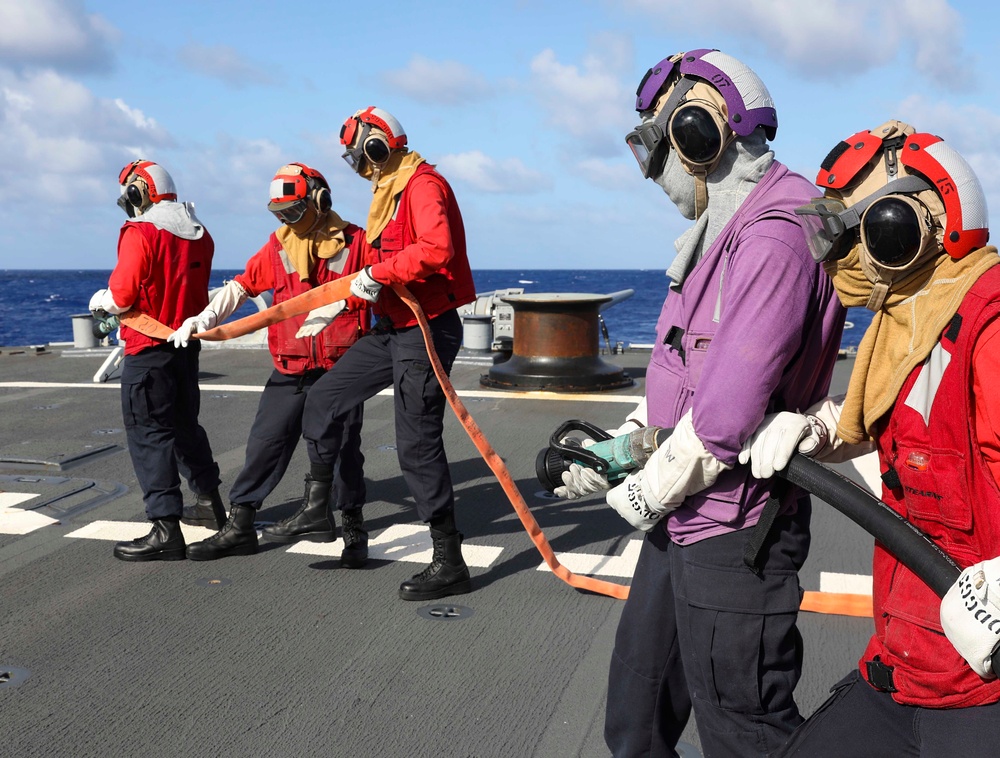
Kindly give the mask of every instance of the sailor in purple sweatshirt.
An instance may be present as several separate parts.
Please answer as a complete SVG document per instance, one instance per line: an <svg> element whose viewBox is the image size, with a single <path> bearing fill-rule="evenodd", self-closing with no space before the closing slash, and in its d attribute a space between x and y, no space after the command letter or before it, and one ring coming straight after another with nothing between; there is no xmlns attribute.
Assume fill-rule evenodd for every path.
<svg viewBox="0 0 1000 758"><path fill-rule="evenodd" d="M737 459L742 447L768 412L797 409L803 412L826 397L846 316L827 276L811 256L794 210L817 193L813 184L776 161L767 144L776 130L776 113L766 87L746 65L716 50L696 50L668 58L651 68L636 92L642 123L626 137L645 176L656 181L693 225L675 244L678 253L667 275L672 281L657 326L657 339L647 373L645 399L617 433L647 424L675 428L672 435L647 464L606 494L609 504L646 536L617 632L610 669L605 738L614 756L672 756L693 709L704 756L765 756L777 749L802 720L792 696L801 671L802 641L795 624L801 595L797 573L809 553L809 497L776 479L758 480ZM558 493L572 498L609 487L605 479L591 470L572 467Z"/></svg>

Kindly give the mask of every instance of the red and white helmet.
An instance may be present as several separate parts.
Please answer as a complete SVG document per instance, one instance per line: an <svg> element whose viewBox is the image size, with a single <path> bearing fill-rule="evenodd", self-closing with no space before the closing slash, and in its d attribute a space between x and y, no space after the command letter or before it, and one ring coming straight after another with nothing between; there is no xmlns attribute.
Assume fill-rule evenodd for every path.
<svg viewBox="0 0 1000 758"><path fill-rule="evenodd" d="M987 206L984 193L977 176L963 157L939 137L928 133L891 131L892 137L883 139L884 128L859 132L838 144L823 161L816 180L818 186L846 193L860 180L864 179L868 191L870 167L884 164L892 172L893 156L903 168L898 171L899 176L916 175L927 181L942 200L946 216L942 245L951 258L958 259L987 244L989 236ZM890 175L874 174L883 194L891 193L895 186Z"/></svg>
<svg viewBox="0 0 1000 758"><path fill-rule="evenodd" d="M169 173L159 165L147 160L139 159L125 166L120 173L121 196L117 203L131 217L142 213L153 204L163 201L177 199L176 187Z"/></svg>
<svg viewBox="0 0 1000 758"><path fill-rule="evenodd" d="M333 205L328 182L320 171L301 163L290 163L279 168L270 183L268 208L283 224L296 224L304 215L310 202L319 214L327 213Z"/></svg>
<svg viewBox="0 0 1000 758"><path fill-rule="evenodd" d="M367 109L358 111L346 120L340 131L340 143L346 147L343 157L355 171L359 171L365 158L377 167L383 165L387 162L392 150L403 149L407 143L407 137L404 129L397 119L385 110L370 105Z"/></svg>

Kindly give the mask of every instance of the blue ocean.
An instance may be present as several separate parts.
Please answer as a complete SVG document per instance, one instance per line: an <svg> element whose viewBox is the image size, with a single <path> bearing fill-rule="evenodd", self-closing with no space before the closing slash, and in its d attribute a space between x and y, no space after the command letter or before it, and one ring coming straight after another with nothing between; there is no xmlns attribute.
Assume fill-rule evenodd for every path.
<svg viewBox="0 0 1000 758"><path fill-rule="evenodd" d="M473 271L478 293L484 293L499 289L522 288L527 293L573 292L577 293L610 294L630 289L635 291L633 296L605 309L602 314L611 344L648 344L654 342L656 321L666 293L667 280L662 270L491 270ZM42 345L73 340L72 316L86 313L91 294L106 285L111 271L89 270L0 270L0 346ZM856 347L870 321L870 313L862 308L851 308L848 315L850 325L845 331L842 347ZM210 286L215 288L242 271L234 269L221 269L213 272ZM245 305L239 316L253 312L255 306Z"/></svg>

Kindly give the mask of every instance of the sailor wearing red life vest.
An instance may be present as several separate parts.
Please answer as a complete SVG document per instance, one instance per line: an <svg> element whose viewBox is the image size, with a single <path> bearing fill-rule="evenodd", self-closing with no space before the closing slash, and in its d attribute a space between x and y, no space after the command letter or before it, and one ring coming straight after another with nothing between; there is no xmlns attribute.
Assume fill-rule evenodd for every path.
<svg viewBox="0 0 1000 758"><path fill-rule="evenodd" d="M198 383L199 345L191 345L182 350L123 326L120 333L125 345L121 383L123 416L130 456L143 496L146 513L153 526L148 536L115 545L114 556L127 561L174 560L184 559L186 546L179 524L183 506L180 484L181 473L206 508L221 507L219 470L205 432L198 422L200 399ZM133 308L175 328L186 318L205 307L214 250L213 239L195 214L193 203L179 203L173 179L161 166L148 160L135 160L120 172L121 195L118 204L129 216L119 235L118 261L110 277L108 288L96 292L89 303L91 312L119 314Z"/></svg>
<svg viewBox="0 0 1000 758"><path fill-rule="evenodd" d="M797 211L811 228L810 248L824 264L844 305L868 307L875 314L860 346L846 397L812 408L813 418L785 412L767 418L742 453L759 477L783 468L798 447L817 447L818 459L840 447L839 457L875 447L879 454L883 501L926 534L965 570L942 601L911 571L876 542L873 569L874 633L856 669L834 687L832 698L792 736L784 755L805 756L991 756L996 754L994 728L1000 715L1000 683L992 673L991 658L1000 638L1000 450L1000 396L996 387L1000 370L1000 256L988 242L986 203L979 181L965 160L940 138L895 120L841 141L823 162L817 182L827 193ZM831 441L823 448L811 444L819 426Z"/></svg>
<svg viewBox="0 0 1000 758"><path fill-rule="evenodd" d="M370 248L364 267L352 284L353 294L372 303L378 320L372 334L352 346L336 366L317 382L306 403L303 435L307 441L312 477L325 475L337 463L342 451L330 443L330 429L347 410L391 386L394 391L396 441L399 464L421 520L428 524L434 548L430 565L400 586L399 596L406 600L427 600L471 591L471 578L461 552L462 536L456 527L452 481L442 439L445 396L433 372L416 318L388 285L399 283L408 287L425 311L441 363L449 372L462 342L462 325L457 308L475 300L475 289L467 254L462 217L452 189L442 176L417 153L407 148L407 136L397 119L383 109L371 107L349 116L340 132L345 158L353 169L372 184L372 198L365 232Z"/></svg>
<svg viewBox="0 0 1000 758"><path fill-rule="evenodd" d="M303 410L312 387L368 328L369 304L363 299L353 298L268 326L268 345L275 368L263 392L248 440L244 467L229 491L231 507L228 519L220 518L209 509L185 508L185 523L211 526L220 530L206 540L188 546L187 558L195 560L212 560L226 556L250 554L259 550L254 516L284 475L301 434ZM271 181L269 208L282 225L247 263L244 272L225 284L201 314L186 321L169 339L179 345L186 344L192 333L211 329L237 311L246 299L272 290L274 305L360 269L367 245L363 229L342 219L333 209L329 183L318 170L298 162L282 166ZM329 432L343 434L340 463L329 478L308 479L302 505L292 516L262 529L265 537L279 542L332 541L336 539L335 508L342 510L344 542L340 565L359 569L368 559L368 535L364 529L362 509L366 497L360 436L364 408L360 403L347 412L342 424Z"/></svg>

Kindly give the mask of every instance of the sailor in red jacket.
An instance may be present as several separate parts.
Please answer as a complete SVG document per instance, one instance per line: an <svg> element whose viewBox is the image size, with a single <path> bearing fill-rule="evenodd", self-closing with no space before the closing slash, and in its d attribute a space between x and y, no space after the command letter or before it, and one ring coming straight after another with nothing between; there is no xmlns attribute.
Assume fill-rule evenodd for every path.
<svg viewBox="0 0 1000 758"><path fill-rule="evenodd" d="M199 344L180 349L122 326L120 335L125 344L121 384L122 407L128 447L152 530L143 538L116 544L113 555L127 561L174 560L184 559L186 546L179 524L183 508L179 472L207 509L221 508L219 468L214 460L207 435L198 422L200 399L198 382ZM120 230L117 262L106 288L95 293L89 304L93 313L119 314L133 308L175 328L187 317L205 307L214 249L213 239L195 215L192 203L179 203L172 178L160 165L140 159L127 165L120 173L121 196L118 203L130 218Z"/></svg>
<svg viewBox="0 0 1000 758"><path fill-rule="evenodd" d="M814 256L823 262L844 305L868 307L874 314L861 344L845 398L828 400L803 415L782 412L767 418L740 455L760 477L785 467L795 449L823 460L876 448L880 464L883 501L924 533L965 570L942 601L905 565L876 542L873 566L874 633L855 670L834 686L832 697L794 733L783 756L996 756L994 727L1000 717L1000 683L993 674L991 658L1000 640L1000 391L1000 269L997 249L989 245L985 199L979 181L963 158L940 138L894 120L840 142L823 162L817 181L826 195L797 210L813 230L809 243Z"/></svg>
<svg viewBox="0 0 1000 758"><path fill-rule="evenodd" d="M305 405L303 435L308 443L312 477L328 476L341 454L330 431L348 410L389 387L393 387L397 452L402 473L414 499L419 517L429 525L433 546L432 564L400 586L399 595L406 600L427 600L471 591L471 578L461 552L462 537L455 525L453 487L442 438L446 399L435 376L415 317L388 284L401 283L408 287L427 314L436 350L446 371L450 370L462 342L462 325L457 308L475 300L475 289L467 255L462 217L450 185L420 155L406 148L407 137L397 119L382 109L370 107L349 117L340 132L346 160L360 176L370 180L373 192L366 232L369 247L364 267L351 287L353 294L372 303L378 321L371 334L351 347L335 367L316 383Z"/></svg>
<svg viewBox="0 0 1000 758"><path fill-rule="evenodd" d="M220 530L206 540L188 546L187 558L194 560L212 560L226 556L251 554L259 550L254 515L283 477L302 432L303 409L312 387L368 329L369 302L355 297L326 307L268 326L268 345L275 368L263 391L247 443L245 464L229 492L231 508L227 522L217 524L210 509L186 508L184 523L214 526ZM367 246L363 229L345 221L333 210L329 183L319 171L299 162L280 167L271 182L269 208L282 225L247 263L244 272L225 284L201 313L187 321L168 339L179 346L187 344L191 334L214 327L236 312L246 299L272 290L274 305L360 269ZM368 542L362 511L366 496L361 448L362 403L347 411L342 424L329 430L344 437L330 444L340 444L341 454L331 479L307 481L305 498L295 514L262 530L266 538L280 542L336 540L334 505L342 511L344 544L340 565L357 569L367 562Z"/></svg>

